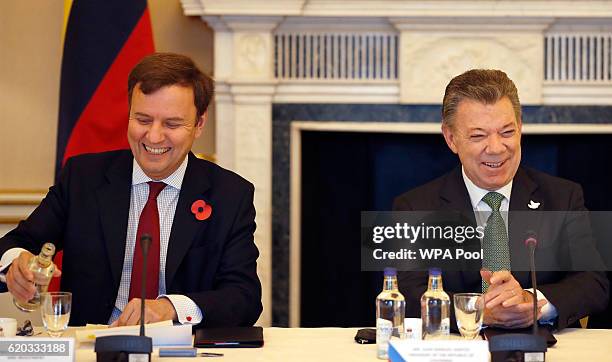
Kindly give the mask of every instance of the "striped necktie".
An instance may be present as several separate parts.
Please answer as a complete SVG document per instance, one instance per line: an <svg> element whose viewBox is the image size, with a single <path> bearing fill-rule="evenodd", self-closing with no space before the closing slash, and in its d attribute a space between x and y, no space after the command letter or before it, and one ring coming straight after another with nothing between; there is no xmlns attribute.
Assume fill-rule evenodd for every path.
<svg viewBox="0 0 612 362"><path fill-rule="evenodd" d="M156 299L158 295L159 281L160 239L160 235L159 214L157 204L157 198L161 191L165 188L166 184L162 182L152 182L149 183L149 193L147 201L141 213L137 230L137 235L133 258L130 289L128 301L134 298L141 298L141 292L142 268L144 262L147 264L146 285L146 299ZM144 261L141 246L141 238L143 234L150 234L152 241L148 253L148 259Z"/></svg>

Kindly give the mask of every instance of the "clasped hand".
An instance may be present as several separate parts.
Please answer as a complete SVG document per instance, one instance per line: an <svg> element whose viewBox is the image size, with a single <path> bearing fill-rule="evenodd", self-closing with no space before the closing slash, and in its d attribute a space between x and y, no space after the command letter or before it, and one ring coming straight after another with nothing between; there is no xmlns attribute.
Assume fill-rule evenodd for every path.
<svg viewBox="0 0 612 362"><path fill-rule="evenodd" d="M166 298L158 298L160 299L153 300L145 299L144 323L152 323L167 320L177 320L177 314L171 302ZM141 303L142 299L134 298L126 305L120 317L109 326L113 327L131 325L136 325L140 323L141 315Z"/></svg>
<svg viewBox="0 0 612 362"><path fill-rule="evenodd" d="M506 328L523 328L531 326L534 322L533 317L533 301L534 295L528 291L524 290L512 274L508 271L503 271L493 272L486 270L481 270L481 278L490 284L487 291L484 295L485 300L484 323L488 325ZM548 302L545 300L539 300L537 304L538 308L538 321L542 314L542 307Z"/></svg>

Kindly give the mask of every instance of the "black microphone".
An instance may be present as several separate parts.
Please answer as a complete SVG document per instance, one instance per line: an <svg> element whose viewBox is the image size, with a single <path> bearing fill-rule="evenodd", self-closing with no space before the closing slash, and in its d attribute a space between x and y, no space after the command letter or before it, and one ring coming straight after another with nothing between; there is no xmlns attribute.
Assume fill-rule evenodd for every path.
<svg viewBox="0 0 612 362"><path fill-rule="evenodd" d="M538 334L537 305L537 291L535 261L535 251L537 244L537 236L535 232L528 229L524 242L530 253L530 270L532 285L534 291L533 302L533 321L532 334L516 333L509 333L492 336L489 340L489 346L492 362L511 361L539 361L544 362L547 349L547 343L546 338Z"/></svg>
<svg viewBox="0 0 612 362"><path fill-rule="evenodd" d="M532 286L534 292L533 301L533 319L534 321L532 329L532 335L538 335L538 328L537 317L538 313L537 302L537 286L535 264L535 251L537 244L537 234L531 230L527 230L526 237L524 242L529 250L530 258L530 271Z"/></svg>
<svg viewBox="0 0 612 362"><path fill-rule="evenodd" d="M96 353L96 359L98 362L111 361L126 361L131 360L130 355L134 358L138 359L145 358L150 362L152 350L152 338L145 336L144 321L144 311L146 295L146 269L148 252L152 239L150 235L145 233L141 236L140 241L141 249L143 257L141 295L142 299L141 302L140 335L136 336L132 335L117 335L100 337L96 338L94 350Z"/></svg>

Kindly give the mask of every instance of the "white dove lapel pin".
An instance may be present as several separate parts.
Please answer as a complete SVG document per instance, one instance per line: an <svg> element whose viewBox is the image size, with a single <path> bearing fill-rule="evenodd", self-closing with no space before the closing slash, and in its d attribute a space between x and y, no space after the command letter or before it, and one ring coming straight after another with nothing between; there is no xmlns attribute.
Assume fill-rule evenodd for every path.
<svg viewBox="0 0 612 362"><path fill-rule="evenodd" d="M531 209L534 210L538 209L541 203L539 202L535 202L532 200L531 199L527 206Z"/></svg>

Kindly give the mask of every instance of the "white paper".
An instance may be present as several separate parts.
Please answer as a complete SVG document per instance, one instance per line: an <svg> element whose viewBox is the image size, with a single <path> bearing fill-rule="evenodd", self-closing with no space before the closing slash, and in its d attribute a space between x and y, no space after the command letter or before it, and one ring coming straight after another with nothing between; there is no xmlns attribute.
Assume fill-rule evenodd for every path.
<svg viewBox="0 0 612 362"><path fill-rule="evenodd" d="M174 326L171 320L155 323L145 325L145 335L152 338L153 346L191 346L193 342L192 339L192 325L188 324ZM97 337L116 335L139 335L140 329L140 325L135 326L129 326L109 328L88 328L80 330L76 330L76 340L80 342L94 342Z"/></svg>

